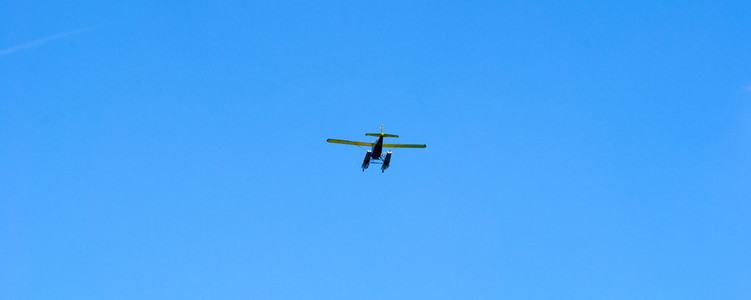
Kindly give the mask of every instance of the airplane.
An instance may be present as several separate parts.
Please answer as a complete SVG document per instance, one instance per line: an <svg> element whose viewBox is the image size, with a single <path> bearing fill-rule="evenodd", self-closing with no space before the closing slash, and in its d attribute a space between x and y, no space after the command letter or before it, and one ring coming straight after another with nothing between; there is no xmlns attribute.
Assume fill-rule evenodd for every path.
<svg viewBox="0 0 751 300"><path fill-rule="evenodd" d="M364 135L377 137L379 138L372 143L333 139L327 139L327 142L340 144L355 145L359 147L367 152L361 167L363 172L368 168L372 158L373 159L372 163L382 164L381 171L384 172L390 165L391 155L392 151L388 150L385 156L382 155L383 151L383 148L426 148L426 144L384 144L383 141L384 137L392 137L397 138L400 136L393 134L384 134L382 124L380 128L380 133L367 133ZM360 146L370 146L371 150L364 149Z"/></svg>

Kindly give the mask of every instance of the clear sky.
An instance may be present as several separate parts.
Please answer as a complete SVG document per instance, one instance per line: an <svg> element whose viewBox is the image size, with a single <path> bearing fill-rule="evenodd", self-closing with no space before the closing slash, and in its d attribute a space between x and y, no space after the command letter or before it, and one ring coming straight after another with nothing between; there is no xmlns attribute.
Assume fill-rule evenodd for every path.
<svg viewBox="0 0 751 300"><path fill-rule="evenodd" d="M0 299L734 299L749 299L751 292L751 1L377 1L373 2L195 1L5 1L0 5ZM380 125L401 137L391 142L428 144L426 149L396 149L389 170L359 170L365 152L356 147L325 143L327 138L369 141Z"/></svg>

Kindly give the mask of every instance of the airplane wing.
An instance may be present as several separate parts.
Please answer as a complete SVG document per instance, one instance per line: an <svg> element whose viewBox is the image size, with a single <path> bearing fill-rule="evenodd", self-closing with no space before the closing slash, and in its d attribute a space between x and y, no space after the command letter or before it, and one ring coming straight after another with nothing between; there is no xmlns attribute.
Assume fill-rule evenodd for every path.
<svg viewBox="0 0 751 300"><path fill-rule="evenodd" d="M383 148L426 148L426 145L424 144L383 144Z"/></svg>
<svg viewBox="0 0 751 300"><path fill-rule="evenodd" d="M373 143L361 142L351 141L345 140L331 139L327 139L327 142L333 143L346 144L350 145L367 146L373 146Z"/></svg>

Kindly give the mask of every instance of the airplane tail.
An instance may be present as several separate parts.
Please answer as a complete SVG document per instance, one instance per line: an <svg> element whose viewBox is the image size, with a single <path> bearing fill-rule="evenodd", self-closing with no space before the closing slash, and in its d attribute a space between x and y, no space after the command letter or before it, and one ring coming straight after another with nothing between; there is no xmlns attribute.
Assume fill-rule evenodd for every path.
<svg viewBox="0 0 751 300"><path fill-rule="evenodd" d="M392 137L397 138L400 136L393 134L384 134L383 131L383 127L381 124L381 132L379 133L367 133L364 135L368 136L385 137Z"/></svg>
<svg viewBox="0 0 751 300"><path fill-rule="evenodd" d="M394 137L396 138L400 136L392 134L388 134L370 133L366 133L366 136L370 136L381 137L379 136L388 137Z"/></svg>

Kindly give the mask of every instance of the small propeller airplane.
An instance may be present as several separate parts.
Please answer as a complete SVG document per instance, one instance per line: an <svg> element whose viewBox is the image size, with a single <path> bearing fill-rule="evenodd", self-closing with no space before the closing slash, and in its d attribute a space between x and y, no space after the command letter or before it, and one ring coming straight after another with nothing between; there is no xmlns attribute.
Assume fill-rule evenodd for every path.
<svg viewBox="0 0 751 300"><path fill-rule="evenodd" d="M392 137L397 138L400 136L393 134L383 134L383 127L381 124L380 133L366 133L366 136L374 136L379 138L375 142L371 143L334 139L327 139L327 142L340 144L355 145L366 151L367 153L362 164L362 170L365 171L369 166L371 159L376 160L372 163L382 164L381 171L384 172L389 167L392 153L391 149L387 151L385 156L382 155L383 151L383 148L426 148L426 144L384 144L383 141L384 137ZM370 150L360 147L362 146L371 146Z"/></svg>

